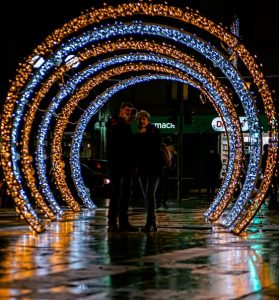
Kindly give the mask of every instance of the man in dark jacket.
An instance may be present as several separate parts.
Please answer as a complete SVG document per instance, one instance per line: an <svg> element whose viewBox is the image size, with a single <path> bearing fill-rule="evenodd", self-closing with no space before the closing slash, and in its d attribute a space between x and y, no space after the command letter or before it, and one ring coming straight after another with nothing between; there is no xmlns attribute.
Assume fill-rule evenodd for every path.
<svg viewBox="0 0 279 300"><path fill-rule="evenodd" d="M107 123L107 155L109 163L110 176L112 185L108 216L108 232L123 231L138 231L138 228L131 225L128 219L128 209L131 196L133 176L135 168L134 151L134 139L131 128L131 124L135 117L136 110L131 103L125 102L120 105L119 115L109 119Z"/></svg>

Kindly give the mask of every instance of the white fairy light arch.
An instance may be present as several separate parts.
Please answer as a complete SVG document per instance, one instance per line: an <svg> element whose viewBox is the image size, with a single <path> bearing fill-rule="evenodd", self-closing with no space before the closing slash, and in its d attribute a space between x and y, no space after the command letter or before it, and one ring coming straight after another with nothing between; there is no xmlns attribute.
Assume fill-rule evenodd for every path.
<svg viewBox="0 0 279 300"><path fill-rule="evenodd" d="M215 68L223 72L230 81L243 105L244 110L248 120L252 144L251 157L244 185L236 202L227 214L223 215L228 203L232 198L232 193L219 193L210 207L205 213L205 217L212 221L218 221L222 215L220 224L237 234L241 233L249 224L260 207L269 186L277 158L278 144L278 127L275 103L261 70L249 52L239 40L221 26L214 23L188 8L184 9L165 4L155 4L143 1L136 3L128 3L92 10L67 23L46 38L20 66L12 83L5 102L1 123L1 161L10 194L14 200L18 213L30 224L31 229L39 233L45 229L45 224L37 215L29 200L30 195L43 210L48 218L52 220L63 213L50 191L42 193L47 186L47 180L38 181L34 171L45 173L44 155L43 146L39 148L36 158L38 167L33 166L33 154L29 151L27 142L38 107L35 103L40 103L46 96L50 87L59 80L63 80L63 74L79 66L78 52L87 47L109 53L113 50L121 50L121 46L116 47L114 43L107 43L107 39L122 36L124 40L132 34L137 36L138 41L130 42L132 50L136 44L141 42L145 51L153 52L151 40L156 36L166 40L171 44L191 48L202 55L205 60L213 62ZM249 93L241 76L234 68L229 59L222 55L208 42L188 33L182 29L168 27L158 22L157 16L178 20L182 23L189 24L194 32L198 28L217 38L234 52L252 77L264 107L267 118L269 131L269 148L266 171L260 187L255 195L253 193L258 174L259 164L261 157L261 131L255 102ZM108 20L120 18L122 22L126 19L138 18L142 16L154 17L154 24L146 22L117 23L113 25L103 25ZM234 159L237 149L232 145L230 152L233 163L231 175L228 181L232 182L238 178L239 170L239 159ZM67 102L59 116L55 129L59 131L54 133L54 140L59 141L59 132L68 121L66 108ZM81 87L76 95L77 99L83 98L95 85L86 84ZM232 137L237 137L236 144L242 145L237 136L237 126L227 127ZM38 135L40 145L48 130L48 126L42 126ZM82 207L75 201L69 199L68 204L74 211L79 211ZM62 159L52 150L52 160L56 162L56 166L62 166ZM153 72L159 74L167 73L162 65L154 65ZM129 68L124 61L118 69L119 74ZM232 115L227 116L224 112L222 116L228 125L230 124ZM173 68L173 74L163 76L177 76L180 71ZM89 199L86 206L93 209L94 205ZM87 50L79 58L86 60ZM62 146L54 143L52 149L58 149ZM193 60L198 60L201 56L193 56ZM219 97L225 103L222 92ZM99 76L100 84L105 77ZM171 57L170 52L166 51L165 55ZM28 191L23 183L28 182ZM140 70L140 61L136 69ZM210 68L211 63L204 68ZM180 81L184 75L179 75ZM216 96L213 101L218 102ZM22 136L20 130L23 126ZM161 48L165 45L163 41Z"/></svg>

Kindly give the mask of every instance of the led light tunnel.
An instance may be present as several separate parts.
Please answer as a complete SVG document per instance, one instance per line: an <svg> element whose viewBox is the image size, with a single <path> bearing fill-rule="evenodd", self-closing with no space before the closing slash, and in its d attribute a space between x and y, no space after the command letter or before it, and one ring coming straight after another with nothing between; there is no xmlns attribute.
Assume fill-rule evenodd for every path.
<svg viewBox="0 0 279 300"><path fill-rule="evenodd" d="M149 56L141 54L136 54L132 58L130 54L130 61L137 59L143 61L148 59L152 59L165 64L167 63L174 66L178 67L185 72L190 74L195 77L196 77L200 80L207 90L214 94L215 98L218 99L219 97L216 92L212 92L212 88L210 83L204 79L198 74L186 67L182 64L177 61L172 61L162 57L157 57L153 55ZM55 174L59 174L60 179L56 180L58 187L62 179L66 177L63 173L63 168L60 168L61 164L59 160L53 162L54 167L57 165ZM229 188L226 186L219 189L220 195L220 199L225 193L227 197L229 193L232 189L231 185ZM73 110L78 103L76 98L70 100L68 105L72 105ZM230 112L231 113L225 113L227 119L230 114L234 115L234 123L239 123L235 111L234 113ZM233 169L234 163L234 152L233 150L231 157L229 165L231 169ZM206 75L212 81L210 82L216 85L217 79L211 74ZM229 96L222 96L224 97L223 101L227 102L227 105L230 105L230 110L234 110L233 103L228 104L229 100L225 101L224 99L229 99ZM234 148L237 143L235 142L235 138L232 138L231 148ZM240 126L238 125L238 140L241 140ZM228 170L226 177L228 178L223 181L229 181L231 174ZM111 61L124 60L125 56L121 57L118 57L118 59L114 59ZM237 161L240 161L242 153L237 153L238 157ZM59 149L54 148L53 153L59 153ZM242 150L242 143L235 148ZM53 145L61 143L62 134L60 136L60 142L56 143L56 141ZM234 132L232 125L230 123L231 132ZM73 81L77 81L77 79L73 77ZM54 130L55 133L59 131L59 129ZM72 82L71 82L70 86L73 87ZM66 108L64 109L67 111L70 109ZM65 118L65 114L63 114L63 118ZM201 66L198 67L202 70ZM69 112L67 118L69 118ZM65 125L68 122L64 122ZM60 158L62 155L60 152ZM77 165L75 162L75 168ZM226 193L226 190L230 189ZM205 73L205 70L202 71ZM85 72L89 72L88 70ZM220 86L218 89L220 90ZM232 182L235 183L235 181Z"/></svg>
<svg viewBox="0 0 279 300"><path fill-rule="evenodd" d="M37 153L40 153L41 157L43 157L47 154L44 151L46 136L44 132L47 132L50 119L53 114L55 110L58 106L60 101L66 96L76 89L77 84L82 80L84 80L88 77L92 76L96 71L103 67L108 66L114 63L128 61L132 62L136 60L141 61L152 60L158 63L164 64L168 63L174 67L178 67L185 72L190 74L195 77L199 78L202 82L204 86L209 86L210 88L210 83L201 78L201 76L196 72L184 66L176 60L171 60L167 58L153 55L141 54L128 55L130 56L125 55L116 57L102 62L84 71L67 82L67 85L63 87L57 96L52 102L44 117L43 121L40 127L40 132L44 129L43 134L39 135L38 140L39 140ZM55 167L56 171L54 175L64 173L63 168ZM40 181L45 183L44 187L46 190L47 182L47 176L46 171L44 177ZM210 80L216 84L217 79L211 74L207 75ZM37 158L39 169L42 170L46 167L40 165L40 160L41 159ZM229 179L231 175L228 171L226 177ZM233 166L234 163L232 159L229 165ZM205 73L205 72L200 65L201 72ZM230 103L231 110L233 109L233 105L234 104ZM240 149L243 147L239 144L238 148ZM56 181L59 188L59 180ZM225 188L219 190L225 192ZM58 166L61 166L61 163L59 162ZM237 120L236 114L234 119ZM235 144L234 140L232 145L236 145ZM64 174L61 178L66 177ZM240 129L238 134L240 137ZM59 150L55 150L52 152L56 152ZM39 172L39 176L40 174L43 172ZM68 84L70 86L67 88ZM238 157L238 161L240 160Z"/></svg>
<svg viewBox="0 0 279 300"><path fill-rule="evenodd" d="M136 84L140 82L158 79L165 79L174 80L186 83L193 85L190 81L184 81L179 78L163 75L151 75L147 76L143 76L130 79L124 81L114 85L110 88L104 93L95 100L86 110L83 114L78 122L72 142L71 151L71 165L72 175L79 194L82 199L88 197L84 183L82 178L81 173L79 158L79 152L82 139L85 130L88 123L92 117L99 109L99 105L103 105L113 94L118 92L119 90L127 88L128 86ZM207 95L210 101L214 102L210 96L211 95ZM235 145L234 140L229 138L233 145ZM218 193L221 193L222 189L221 187ZM222 101L218 101L222 106ZM225 120L224 122L226 125L227 123Z"/></svg>
<svg viewBox="0 0 279 300"><path fill-rule="evenodd" d="M185 35L186 37L179 32L172 30L168 28L163 28L163 32L161 34L166 37L165 35L172 37L177 40L179 37L185 43L189 46L189 44L195 49L201 52L200 48L203 50L202 53L206 52L210 59L214 61L216 66L217 63L222 65L223 69L228 68L232 68L230 63L226 62L224 58L210 47L209 46L205 47L204 43L201 41L197 41L197 46L193 41L193 37ZM128 32L138 33L142 34L144 32L152 32L152 31L149 25L148 29L139 31L139 27L141 29L143 25L138 23L137 22L135 32L134 31L134 24L130 25L118 25L120 26L126 26ZM111 31L111 27L101 29L106 33L104 34L107 38L109 32ZM83 39L88 43L90 39L87 35L83 34ZM74 42L80 47L81 41L80 43L80 38L74 40ZM152 29L155 35L159 29L158 26ZM115 35L117 31L115 28L112 32L113 35ZM253 105L247 100L249 104L250 110ZM244 92L244 96L247 96L247 92L245 88ZM232 69L231 73L237 73ZM240 81L243 86L245 82ZM251 124L258 123L254 121ZM120 33L125 32L123 29ZM186 41L182 39L185 37ZM64 48L68 49L65 45ZM225 65L220 64L223 62ZM248 117L248 123L249 121L249 115ZM72 202L74 201L72 198ZM254 115L255 118L255 113Z"/></svg>
<svg viewBox="0 0 279 300"><path fill-rule="evenodd" d="M122 29L120 33L124 32L129 33L136 33L141 34L145 33L161 35L165 37L170 37L177 41L183 42L187 45L199 51L221 68L230 80L232 83L243 102L248 120L252 144L252 148L254 147L259 150L251 153L250 164L256 165L258 168L260 157L258 154L260 150L260 139L254 138L252 137L260 135L258 117L254 106L253 101L245 88L245 83L237 76L237 72L232 68L231 64L224 59L221 55L210 47L186 34L164 27L151 26L138 23L125 25L125 24L117 25ZM247 199L251 193L256 179L248 174L247 176L246 185L247 189L243 193L242 198L239 202L242 206L237 208L240 212L244 204L242 199ZM105 36L108 37L111 26L106 28L102 28ZM88 43L90 38L89 38L86 33L81 37ZM81 43L80 38L76 38L73 42L79 46ZM112 35L116 34L117 30L118 29L114 28ZM215 212L216 206L210 210ZM218 201L214 201L215 205L219 203Z"/></svg>
<svg viewBox="0 0 279 300"><path fill-rule="evenodd" d="M214 23L188 8L184 9L165 4L157 4L143 1L135 3L126 3L92 10L67 23L45 39L19 67L15 78L12 82L4 106L1 121L1 162L9 191L14 200L17 212L29 223L32 230L39 233L45 229L45 225L30 204L28 193L24 185L22 174L35 201L41 207L48 218L53 220L63 212L48 187L47 178L45 178L44 149L40 148L36 157L40 179L47 179L36 183L33 166L34 160L32 154L25 152L28 147L24 139L28 134L38 107L35 103L39 103L44 98L44 94L57 78L62 78L64 73L72 68L64 63L67 57L91 45L96 48L101 47L95 43L105 42L110 38L137 36L147 42L154 37L160 37L174 44L186 46L198 52L207 60L212 62L214 68L221 70L231 83L243 106L248 123L251 140L251 152L247 175L242 189L235 203L226 215L222 215L226 207L226 195L216 198L205 213L205 217L212 221L216 221L221 216L220 224L236 234L240 234L250 223L260 207L270 184L271 178L277 158L278 146L278 124L275 103L261 70L247 49L231 34L220 25ZM227 46L242 63L253 78L254 84L258 91L259 97L263 104L268 123L269 135L269 149L266 170L261 185L254 195L254 188L256 184L261 156L261 130L258 117L256 104L247 90L241 74L237 72L229 60L208 43L198 38L195 34L195 28L203 30L218 39ZM170 21L176 19L192 26L193 36L181 29L177 29L160 24L151 24L138 22L110 25L92 29L92 25L110 19L139 19L142 14L150 17L163 16ZM242 143L239 139L233 115L228 116L223 112L224 118L227 123L230 140L236 142L230 144L230 161L235 162L231 166L231 177L221 186L233 186L238 177L237 161L241 151L234 148ZM162 76L177 76L177 70L167 74L166 68L158 66L152 71L157 74L166 73ZM47 135L50 118L47 113L44 118L46 126L39 129L41 138ZM74 201L67 204L76 211L80 209L79 205ZM29 121L23 125L24 132L21 137L19 129L24 118ZM52 152L52 159L62 164L61 158ZM34 106L29 109L31 116L27 116L27 105L34 101ZM80 100L86 95L86 89L81 89L85 94L79 93ZM93 208L94 204L88 200L86 204L89 208ZM34 60L35 55L41 64L38 68ZM214 99L221 106L225 100L221 97L218 101ZM55 126L60 122L62 131L62 114ZM51 103L49 107L50 112L56 105ZM55 144L53 149L60 149L61 145ZM60 131L55 136L58 142L60 136ZM102 101L107 101L105 95L101 95ZM44 82L45 78L52 72L54 73ZM125 70L124 64L119 70ZM86 59L87 48L84 54ZM82 29L82 34L77 36ZM184 75L180 75L180 81ZM73 36L67 39L69 35Z"/></svg>

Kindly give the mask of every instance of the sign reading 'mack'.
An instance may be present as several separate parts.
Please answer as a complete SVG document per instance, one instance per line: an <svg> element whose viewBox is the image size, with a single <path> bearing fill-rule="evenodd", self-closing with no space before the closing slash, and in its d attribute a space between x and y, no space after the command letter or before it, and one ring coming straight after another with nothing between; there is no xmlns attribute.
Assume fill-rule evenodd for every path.
<svg viewBox="0 0 279 300"><path fill-rule="evenodd" d="M175 124L169 122L167 123L161 122L163 123L154 123L155 126L160 129L174 129L176 128Z"/></svg>

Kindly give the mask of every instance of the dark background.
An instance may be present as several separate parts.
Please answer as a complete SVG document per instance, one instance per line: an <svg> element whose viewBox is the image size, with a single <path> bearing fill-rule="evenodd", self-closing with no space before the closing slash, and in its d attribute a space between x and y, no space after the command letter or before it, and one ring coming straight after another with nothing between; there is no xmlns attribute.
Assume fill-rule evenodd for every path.
<svg viewBox="0 0 279 300"><path fill-rule="evenodd" d="M0 28L2 61L1 62L1 76L0 103L3 104L9 87L9 79L13 79L19 63L23 61L44 38L66 22L79 15L92 7L103 6L103 1L91 0L67 0L29 1L11 0L7 3L0 2ZM261 1L257 0L189 0L177 1L173 0L168 3L186 6L199 10L200 14L217 23L221 23L225 26L230 27L236 14L240 21L240 39L253 55L257 55L257 62L261 64L268 83L271 89L275 91L276 99L279 91L279 63L278 56L279 52L278 15L276 7L276 1L272 0ZM200 172L196 162L201 163L202 152L204 145L216 144L217 135L186 135L184 145L185 157L189 157L185 174L186 176L198 178ZM151 85L153 89L150 93L147 87L135 87L126 93L136 103L148 104L147 96L153 99L162 97L166 94L162 89L159 82ZM124 1L112 1L105 1L109 4L117 4ZM144 96L139 95L139 89Z"/></svg>
<svg viewBox="0 0 279 300"><path fill-rule="evenodd" d="M1 46L2 54L1 79L1 97L5 97L8 87L8 80L13 78L18 65L47 35L52 33L56 28L61 26L66 22L88 9L94 7L102 6L104 2L95 0L68 0L28 1L12 0L7 3L0 5L1 19ZM272 0L267 0L263 1L257 0L234 0L230 1L226 0L194 0L190 1L184 0L182 1L169 1L169 4L176 4L193 8L198 9L201 14L216 22L229 27L235 14L240 20L240 39L247 46L251 53L257 55L258 62L263 64L263 69L271 88L278 92L279 80L279 67L278 52L279 48L278 19L278 12L276 8L276 1ZM123 2L124 1L105 1L111 4Z"/></svg>

